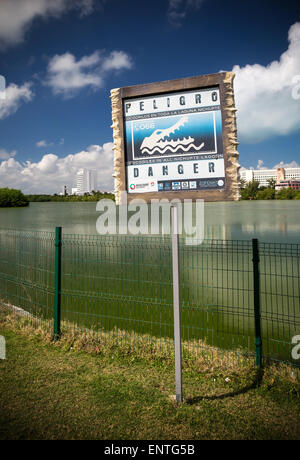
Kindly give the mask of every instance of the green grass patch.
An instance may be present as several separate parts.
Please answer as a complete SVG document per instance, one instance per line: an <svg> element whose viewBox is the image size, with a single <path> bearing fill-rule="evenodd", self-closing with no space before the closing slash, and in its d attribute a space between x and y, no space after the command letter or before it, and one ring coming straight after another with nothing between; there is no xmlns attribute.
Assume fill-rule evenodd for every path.
<svg viewBox="0 0 300 460"><path fill-rule="evenodd" d="M134 349L123 340L118 346L107 337L91 334L85 334L64 328L64 335L60 341L52 342L52 331L14 314L0 310L0 333L6 339L7 360L0 360L0 439L60 439L151 440L244 439L299 439L300 393L299 377L296 371L284 365L265 367L262 375L258 375L255 367L247 359L233 360L231 355L223 354L223 360L218 359L218 353L194 355L185 352L183 378L184 402L178 406L174 400L174 369L171 343L159 346L149 341Z"/></svg>

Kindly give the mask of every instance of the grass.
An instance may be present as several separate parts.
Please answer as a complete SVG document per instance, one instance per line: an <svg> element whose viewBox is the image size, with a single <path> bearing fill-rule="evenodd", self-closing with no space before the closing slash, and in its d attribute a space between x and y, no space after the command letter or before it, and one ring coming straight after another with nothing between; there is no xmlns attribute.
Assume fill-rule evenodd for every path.
<svg viewBox="0 0 300 460"><path fill-rule="evenodd" d="M187 353L184 360L183 380L184 402L178 406L174 400L174 370L171 350L151 344L143 345L133 353L129 345L124 342L119 346L102 337L84 334L66 329L62 339L56 342L52 342L52 333L43 326L38 327L30 320L0 308L0 334L6 339L7 360L0 360L0 439L52 439L159 440L244 439L300 439L300 388L298 374L288 366L266 366L262 375L257 375L256 368L245 359L234 360L230 354L224 355L221 362L217 354L194 356Z"/></svg>

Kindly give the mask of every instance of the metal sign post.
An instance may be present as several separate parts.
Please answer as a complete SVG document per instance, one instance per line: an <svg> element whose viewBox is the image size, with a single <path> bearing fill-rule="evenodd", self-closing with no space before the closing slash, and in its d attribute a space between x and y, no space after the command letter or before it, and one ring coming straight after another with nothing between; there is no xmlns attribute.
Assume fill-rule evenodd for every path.
<svg viewBox="0 0 300 460"><path fill-rule="evenodd" d="M182 362L181 339L181 331L180 308L179 262L179 254L178 223L178 209L175 204L171 207L172 219L172 255L173 277L173 298L174 320L174 336L175 358L175 368L176 390L176 401L180 403L182 400Z"/></svg>
<svg viewBox="0 0 300 460"><path fill-rule="evenodd" d="M55 276L54 299L54 340L59 340L61 333L61 264L62 258L61 260L62 252L62 227L56 227L55 236Z"/></svg>

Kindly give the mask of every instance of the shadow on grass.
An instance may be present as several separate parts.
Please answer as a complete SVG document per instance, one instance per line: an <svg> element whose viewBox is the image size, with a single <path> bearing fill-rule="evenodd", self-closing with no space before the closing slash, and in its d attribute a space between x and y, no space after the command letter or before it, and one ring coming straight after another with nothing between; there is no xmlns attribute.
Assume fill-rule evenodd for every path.
<svg viewBox="0 0 300 460"><path fill-rule="evenodd" d="M264 372L263 368L259 368L256 372L255 376L253 380L250 384L239 390L219 395L193 397L191 398L187 398L186 401L187 404L192 405L200 402L204 400L209 400L211 401L216 400L220 400L244 394L253 389L260 387L260 386L262 382Z"/></svg>

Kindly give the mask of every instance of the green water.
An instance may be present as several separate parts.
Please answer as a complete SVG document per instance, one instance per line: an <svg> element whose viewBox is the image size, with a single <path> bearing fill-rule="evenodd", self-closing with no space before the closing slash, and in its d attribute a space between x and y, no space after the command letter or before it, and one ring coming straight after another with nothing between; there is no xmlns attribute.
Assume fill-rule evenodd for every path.
<svg viewBox="0 0 300 460"><path fill-rule="evenodd" d="M245 239L258 238L262 241L267 242L300 243L300 200L282 201L252 201L209 203L205 203L205 237L219 239ZM0 228L33 229L39 231L54 231L55 226L62 226L65 233L82 234L96 234L96 222L99 214L96 210L96 203L31 203L28 208L8 209L0 209Z"/></svg>
<svg viewBox="0 0 300 460"><path fill-rule="evenodd" d="M203 341L220 348L254 350L253 278L251 238L257 237L262 243L260 260L261 282L261 304L264 353L277 359L290 360L292 336L299 334L299 274L300 246L289 246L299 242L300 216L300 202L270 202L209 203L205 205L205 237L219 239L199 246L186 246L182 240L180 251L182 318L183 339ZM172 268L169 237L96 237L96 221L99 215L96 211L96 203L32 203L28 209L0 209L1 223L0 227L53 232L55 226L62 226L64 235L63 255L62 304L62 318L68 320L81 327L94 327L115 333L119 329L128 333L145 333L158 337L173 337L172 286ZM53 289L54 247L53 234L36 236L0 231L0 296L13 304L44 318L51 318L53 314Z"/></svg>

